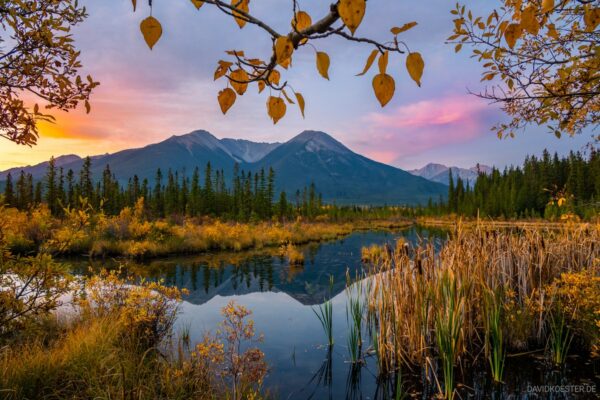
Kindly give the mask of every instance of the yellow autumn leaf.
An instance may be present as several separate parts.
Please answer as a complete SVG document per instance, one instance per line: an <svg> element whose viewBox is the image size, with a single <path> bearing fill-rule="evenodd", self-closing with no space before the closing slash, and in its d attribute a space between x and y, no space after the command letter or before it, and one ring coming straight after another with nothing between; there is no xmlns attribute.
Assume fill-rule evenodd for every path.
<svg viewBox="0 0 600 400"><path fill-rule="evenodd" d="M563 197L562 197L558 199L558 203L557 201L559 207L561 207L566 203L566 199Z"/></svg>
<svg viewBox="0 0 600 400"><path fill-rule="evenodd" d="M510 49L513 49L517 41L521 36L522 32L522 29L520 25L515 23L510 23L507 27L504 33L504 37Z"/></svg>
<svg viewBox="0 0 600 400"><path fill-rule="evenodd" d="M291 57L282 61L280 65L285 69L289 69L288 68L291 64L292 59Z"/></svg>
<svg viewBox="0 0 600 400"><path fill-rule="evenodd" d="M302 94L296 92L295 95L296 98L302 115L304 119L305 113L304 115L305 105L305 101L302 95Z"/></svg>
<svg viewBox="0 0 600 400"><path fill-rule="evenodd" d="M536 9L534 5L528 5L522 13L521 17L521 21L520 26L521 24L522 29L528 32L533 35L537 35L539 31L540 27L539 21L537 20L536 13Z"/></svg>
<svg viewBox="0 0 600 400"><path fill-rule="evenodd" d="M381 74L385 74L387 71L389 53L390 52L386 51L385 52L381 54L378 61L378 65L380 73Z"/></svg>
<svg viewBox="0 0 600 400"><path fill-rule="evenodd" d="M411 29L417 25L417 22L413 21L405 24L400 27L395 27L391 29L392 34L397 35L403 32L407 31Z"/></svg>
<svg viewBox="0 0 600 400"><path fill-rule="evenodd" d="M269 73L268 80L271 84L278 85L280 82L280 75L279 71L275 70L273 70Z"/></svg>
<svg viewBox="0 0 600 400"><path fill-rule="evenodd" d="M353 35L360 24L364 16L366 8L366 0L340 0L338 4L338 12L341 18L344 23L349 29Z"/></svg>
<svg viewBox="0 0 600 400"><path fill-rule="evenodd" d="M236 69L229 75L231 84L233 88L239 95L243 95L247 89L248 83L249 78L247 72L242 69Z"/></svg>
<svg viewBox="0 0 600 400"><path fill-rule="evenodd" d="M393 98L395 90L395 84L394 79L390 76L386 74L377 74L373 79L372 85L376 96L382 107L383 107Z"/></svg>
<svg viewBox="0 0 600 400"><path fill-rule="evenodd" d="M245 57L245 52L240 50L228 50L227 49L226 54L238 57Z"/></svg>
<svg viewBox="0 0 600 400"><path fill-rule="evenodd" d="M214 76L214 80L216 80L227 74L229 66L234 65L230 62L220 60L218 63L219 65L215 71Z"/></svg>
<svg viewBox="0 0 600 400"><path fill-rule="evenodd" d="M554 0L543 0L542 3L542 11L543 13L547 13L553 10L554 8Z"/></svg>
<svg viewBox="0 0 600 400"><path fill-rule="evenodd" d="M270 96L267 101L267 106L268 114L271 118L275 124L285 115L286 111L286 105L282 98L274 97L275 96Z"/></svg>
<svg viewBox="0 0 600 400"><path fill-rule="evenodd" d="M257 84L258 84L259 93L260 93L265 89L266 85L266 84L263 80L259 80Z"/></svg>
<svg viewBox="0 0 600 400"><path fill-rule="evenodd" d="M421 54L417 52L413 52L408 55L406 61L406 67L412 79L416 82L419 87L421 86L421 79L423 72L425 64Z"/></svg>
<svg viewBox="0 0 600 400"><path fill-rule="evenodd" d="M293 44L290 38L286 36L281 36L276 39L275 44L275 52L277 63L287 69L287 65L286 61L290 59L293 53L294 49Z"/></svg>
<svg viewBox="0 0 600 400"><path fill-rule="evenodd" d="M367 73L368 71L371 67L376 57L379 52L378 50L373 50L369 56L366 62L366 64L362 72L356 75L357 76L361 76Z"/></svg>
<svg viewBox="0 0 600 400"><path fill-rule="evenodd" d="M309 14L303 11L298 11L295 15L291 23L292 27L295 31L300 32L308 28L312 25L312 19ZM303 38L300 42L300 44L305 44L308 40L307 38Z"/></svg>
<svg viewBox="0 0 600 400"><path fill-rule="evenodd" d="M162 27L160 23L155 17L149 16L141 22L140 27L142 33L145 40L147 44L151 50L158 41L162 34Z"/></svg>
<svg viewBox="0 0 600 400"><path fill-rule="evenodd" d="M289 104L295 104L295 102L288 96L287 92L283 89L281 91L285 98Z"/></svg>
<svg viewBox="0 0 600 400"><path fill-rule="evenodd" d="M218 96L218 100L221 110L224 115L228 111L235 102L237 96L234 90L230 88L226 88L219 92Z"/></svg>
<svg viewBox="0 0 600 400"><path fill-rule="evenodd" d="M329 80L328 69L329 71L330 63L330 59L328 55L324 52L317 52L316 57L317 68L321 76L325 77L324 78Z"/></svg>
<svg viewBox="0 0 600 400"><path fill-rule="evenodd" d="M202 6L204 3L204 1L200 0L191 0L191 1L196 8L197 9L199 10Z"/></svg>
<svg viewBox="0 0 600 400"><path fill-rule="evenodd" d="M558 39L559 38L559 34L554 24L549 24L547 27L548 33L547 31L547 36L554 39Z"/></svg>
<svg viewBox="0 0 600 400"><path fill-rule="evenodd" d="M249 0L232 0L231 5L236 7L236 9L245 13L249 13ZM234 16L236 22L240 28L240 29L244 27L245 26L247 22L245 18L240 12L236 11L231 11Z"/></svg>
<svg viewBox="0 0 600 400"><path fill-rule="evenodd" d="M586 26L586 30L589 32L593 32L600 22L600 8L593 8L589 7L585 9L584 18L584 22Z"/></svg>

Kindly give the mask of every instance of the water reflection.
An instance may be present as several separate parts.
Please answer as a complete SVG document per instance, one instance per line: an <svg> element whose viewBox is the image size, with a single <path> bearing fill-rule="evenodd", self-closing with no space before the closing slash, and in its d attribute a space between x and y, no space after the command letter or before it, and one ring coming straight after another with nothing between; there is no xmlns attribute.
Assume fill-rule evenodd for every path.
<svg viewBox="0 0 600 400"><path fill-rule="evenodd" d="M377 372L377 363L366 342L363 351L368 353L361 364L350 363L347 346L348 328L346 316L347 295L344 291L347 269L353 274L361 269L361 247L376 244L393 244L398 237L404 236L411 245L423 240L429 240L439 247L446 238L446 232L426 230L415 227L401 232L357 232L341 240L302 247L306 263L302 266L290 266L276 248L250 252L208 254L200 256L173 258L142 263L128 263L124 266L132 273L152 279L163 278L167 284L189 289L189 293L182 305L177 329L183 326L189 327L191 342L199 342L206 331L215 330L222 318L219 311L232 299L253 311L252 317L258 333L264 334L265 341L261 345L271 368L264 384L273 398L286 399L386 399L409 398L430 399L435 397L437 390L436 376L442 376L434 360L431 367L381 377ZM487 399L565 399L590 397L558 394L553 397L532 395L527 391L532 385L544 383L569 384L590 382L598 377L597 363L586 364L578 359L569 360L568 369L557 374L545 367L541 360L534 357L519 357L506 360L506 384L499 387L490 383L485 359L481 364L460 369L458 381L464 383L460 390L461 398ZM326 336L313 311L313 306L320 304L332 295L334 347L328 349ZM72 262L74 269L85 272L90 261ZM106 262L93 263L96 267L107 266ZM117 266L120 261L114 260L107 265ZM330 293L330 275L335 283Z"/></svg>
<svg viewBox="0 0 600 400"><path fill-rule="evenodd" d="M194 304L204 304L217 295L222 297L260 292L284 292L304 305L313 305L322 303L326 297L330 297L329 280L332 275L334 284L330 294L334 296L345 290L346 272L348 268L352 276L361 270L361 247L376 244L388 244L392 246L398 237L403 236L411 243L415 244L425 240L434 240L439 246L445 236L445 231L412 228L400 233L380 231L357 232L341 240L308 245L302 248L305 255L305 262L303 266L290 265L277 248L269 248L258 251L231 253L226 252L190 257L181 257L150 261L142 264L129 261L123 263L116 260L92 261L92 267L113 267L120 264L134 275L154 279L163 278L166 284L188 289L189 293L185 300ZM88 267L90 261L73 262L82 274Z"/></svg>

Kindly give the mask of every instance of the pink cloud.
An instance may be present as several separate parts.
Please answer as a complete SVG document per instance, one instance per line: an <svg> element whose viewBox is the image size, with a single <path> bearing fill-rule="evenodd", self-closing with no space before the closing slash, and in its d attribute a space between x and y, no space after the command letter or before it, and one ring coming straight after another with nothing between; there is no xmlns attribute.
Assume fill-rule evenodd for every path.
<svg viewBox="0 0 600 400"><path fill-rule="evenodd" d="M407 104L386 112L376 112L366 115L356 129L360 129L360 134L351 135L360 138L352 143L352 147L378 161L386 163L396 163L406 157L411 157L435 148L469 142L489 133L489 129L497 117L496 108L492 107L482 100L470 95L443 97Z"/></svg>
<svg viewBox="0 0 600 400"><path fill-rule="evenodd" d="M454 125L472 125L480 112L489 106L475 97L467 96L462 97L449 97L438 99L422 101L402 106L399 107L390 114L378 113L371 113L365 118L366 122L375 128L386 129L418 128Z"/></svg>

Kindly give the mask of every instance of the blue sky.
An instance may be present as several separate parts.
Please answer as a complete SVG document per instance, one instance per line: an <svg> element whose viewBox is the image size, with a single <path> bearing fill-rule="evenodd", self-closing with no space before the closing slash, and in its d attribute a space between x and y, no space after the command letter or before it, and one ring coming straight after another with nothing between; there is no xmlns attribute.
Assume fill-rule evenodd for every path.
<svg viewBox="0 0 600 400"><path fill-rule="evenodd" d="M418 1L369 0L366 15L356 34L385 41L390 39L389 28L415 20L419 25L401 36L411 49L422 54L426 64L422 88L417 87L405 71L405 56L392 56L388 72L396 79L396 96L384 109L380 107L372 92L371 81L375 68L365 77L356 77L372 48L336 38L312 43L321 51L326 51L331 56L330 81L321 78L316 71L314 50L306 45L295 53L293 67L282 76L307 99L306 118L302 119L297 109L290 105L286 117L274 125L266 115L265 96L252 87L236 103L226 116L221 115L215 96L226 85L224 80L214 82L212 76L218 60L226 57L224 50L239 49L252 56L267 59L272 41L258 28L250 25L240 30L232 19L207 4L197 11L189 0L154 0L153 15L161 21L165 33L152 52L148 49L139 31L139 22L150 13L146 1L138 0L138 12L132 13L130 0L82 0L90 16L75 32L76 43L81 50L85 74L89 73L102 83L92 98L92 114L79 111L59 115L56 125L43 127L39 145L31 149L0 141L3 157L0 168L29 164L45 160L51 155L74 153L82 155L111 152L130 147L138 147L197 129L206 129L218 137L243 138L258 141L284 141L307 129L321 130L331 134L353 150L383 162L407 169L419 167L431 161L467 167L479 163L500 166L521 163L526 154L539 154L545 148L564 154L571 150L581 150L591 139L591 131L574 138L557 139L542 127L531 127L514 139L500 140L489 130L492 125L507 118L496 107L467 94L467 90L481 90L479 65L464 52L455 54L452 46L443 43L452 30L451 2L438 0ZM292 14L291 3L285 0L251 0L250 11L281 32L288 30ZM299 0L300 7L315 19L326 13L329 2ZM468 1L480 11L484 2Z"/></svg>

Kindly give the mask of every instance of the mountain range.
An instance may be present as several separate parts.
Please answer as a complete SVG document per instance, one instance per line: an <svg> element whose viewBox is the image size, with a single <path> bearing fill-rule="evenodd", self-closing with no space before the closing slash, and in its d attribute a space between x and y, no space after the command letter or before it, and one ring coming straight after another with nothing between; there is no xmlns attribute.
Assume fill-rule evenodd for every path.
<svg viewBox="0 0 600 400"><path fill-rule="evenodd" d="M152 183L158 167L164 171L171 169L189 177L197 166L202 170L209 161L213 169L222 169L230 178L236 163L244 170L257 171L271 167L276 171L276 191L285 191L290 195L313 182L325 201L341 204L408 204L423 203L432 198L436 199L447 194L447 186L410 173L398 168L374 161L352 151L329 135L318 131L305 131L284 143L260 143L237 139L218 139L207 131L199 130L187 134L171 137L161 142L138 148L92 157L92 174L98 179L108 164L117 179L124 183L135 174L141 179L147 178ZM5 180L9 172L15 178L22 170L33 175L34 181L44 178L48 162L0 172L0 180ZM65 172L71 169L77 173L82 167L83 159L73 154L55 158L56 165L62 167Z"/></svg>
<svg viewBox="0 0 600 400"><path fill-rule="evenodd" d="M480 172L486 174L491 173L492 169L491 167L484 165L479 165L469 168L449 167L442 164L430 163L421 168L408 171L413 175L422 177L431 181L441 183L445 185L449 185L449 171L452 171L453 180L456 184L456 179L460 177L466 184L468 182L471 187L473 186Z"/></svg>

